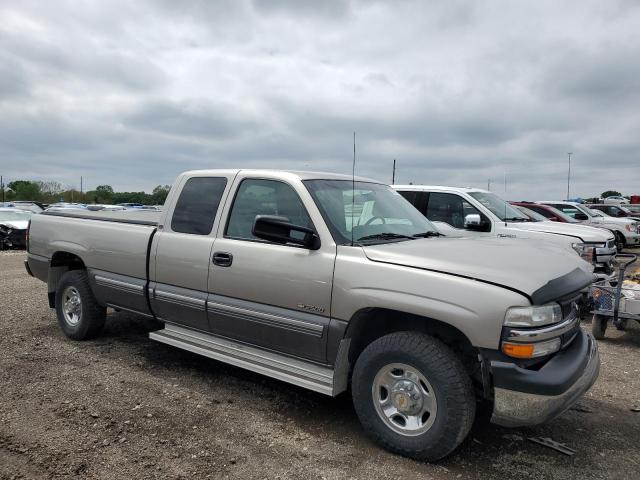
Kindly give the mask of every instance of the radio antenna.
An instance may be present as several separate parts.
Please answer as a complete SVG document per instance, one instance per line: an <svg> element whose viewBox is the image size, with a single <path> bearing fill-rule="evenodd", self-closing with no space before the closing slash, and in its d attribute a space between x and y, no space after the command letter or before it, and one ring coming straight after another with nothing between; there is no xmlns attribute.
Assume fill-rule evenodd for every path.
<svg viewBox="0 0 640 480"><path fill-rule="evenodd" d="M355 200L355 172L356 150L356 134L354 130L353 135L353 151L352 174L352 198L351 221L351 246L354 246L354 222Z"/></svg>

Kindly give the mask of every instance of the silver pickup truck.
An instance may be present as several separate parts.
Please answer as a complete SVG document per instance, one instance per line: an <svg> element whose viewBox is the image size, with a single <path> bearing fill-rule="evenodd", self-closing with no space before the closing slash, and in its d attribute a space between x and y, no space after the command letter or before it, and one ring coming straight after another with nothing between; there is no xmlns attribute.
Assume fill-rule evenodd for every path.
<svg viewBox="0 0 640 480"><path fill-rule="evenodd" d="M48 284L48 299L66 336L80 341L100 334L109 307L155 318L162 328L149 334L152 339L333 396L350 389L356 411L367 434L389 450L418 459L437 460L449 454L466 438L474 420L477 401L492 405L492 422L508 426L534 425L553 418L571 406L596 381L600 364L596 342L579 328L580 291L593 281L592 266L564 248L549 244L535 246L525 240L485 238L446 238L422 214L390 187L370 180L329 174L249 170L207 170L180 174L161 212L47 212L34 216L29 229L27 271Z"/></svg>

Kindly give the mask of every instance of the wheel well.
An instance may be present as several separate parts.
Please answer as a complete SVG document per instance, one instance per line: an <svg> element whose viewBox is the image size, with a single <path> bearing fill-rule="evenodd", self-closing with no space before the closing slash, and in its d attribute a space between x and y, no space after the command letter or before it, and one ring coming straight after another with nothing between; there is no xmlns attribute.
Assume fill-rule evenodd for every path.
<svg viewBox="0 0 640 480"><path fill-rule="evenodd" d="M67 267L68 270L75 270L84 269L85 267L84 263L80 257L74 254L68 252L60 251L54 253L51 259L50 267Z"/></svg>
<svg viewBox="0 0 640 480"><path fill-rule="evenodd" d="M449 324L430 318L393 310L377 308L360 310L352 318L347 329L345 336L351 340L349 352L349 363L353 366L361 353L370 343L387 334L399 331L417 331L426 333L438 339L448 346L462 361L470 376L475 380L481 381L480 363L478 357L479 351L471 343L464 333Z"/></svg>
<svg viewBox="0 0 640 480"><path fill-rule="evenodd" d="M85 269L85 264L79 256L68 252L60 251L54 253L51 259L48 277L48 298L50 308L55 308L55 298L57 286L63 274L71 270L80 270Z"/></svg>

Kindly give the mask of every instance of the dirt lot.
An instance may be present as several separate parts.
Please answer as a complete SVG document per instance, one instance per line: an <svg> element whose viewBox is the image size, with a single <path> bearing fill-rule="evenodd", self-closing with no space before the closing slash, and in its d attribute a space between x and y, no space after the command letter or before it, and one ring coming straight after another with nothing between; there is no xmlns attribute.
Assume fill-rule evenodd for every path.
<svg viewBox="0 0 640 480"><path fill-rule="evenodd" d="M120 479L129 478L297 478L322 479L372 478L494 479L525 478L546 479L637 478L640 467L640 414L631 410L640 406L640 328L634 324L628 332L608 331L608 339L601 343L602 369L598 382L578 407L549 424L532 429L507 430L490 424L486 413L479 417L468 439L453 456L434 466L394 456L376 447L364 436L347 395L333 399L150 341L143 322L130 314L110 313L104 335L96 341L72 342L63 336L46 302L46 285L27 276L22 265L24 253L0 253L0 478L49 478L70 477ZM526 440L528 436L548 436L578 450L572 458Z"/></svg>

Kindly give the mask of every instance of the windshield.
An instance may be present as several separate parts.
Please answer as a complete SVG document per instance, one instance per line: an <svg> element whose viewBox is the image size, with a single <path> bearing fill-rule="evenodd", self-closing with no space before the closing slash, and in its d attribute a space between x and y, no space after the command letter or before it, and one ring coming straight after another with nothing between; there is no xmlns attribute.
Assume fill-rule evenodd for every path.
<svg viewBox="0 0 640 480"><path fill-rule="evenodd" d="M547 209L552 212L557 217L562 219L567 223L580 223L580 222L571 216L566 214L566 213L556 208L549 205L546 205Z"/></svg>
<svg viewBox="0 0 640 480"><path fill-rule="evenodd" d="M363 182L355 182L355 189L351 180L305 180L305 184L328 225L337 243L350 245L352 240L365 244L406 240L422 236L439 235L434 225L398 193L387 185Z"/></svg>
<svg viewBox="0 0 640 480"><path fill-rule="evenodd" d="M589 214L594 217L608 217L611 215L609 215L605 212L598 210L594 209L590 209L586 207L583 207L582 210L586 210L588 214Z"/></svg>
<svg viewBox="0 0 640 480"><path fill-rule="evenodd" d="M4 211L0 210L0 221L12 222L13 221L27 221L31 218L32 214L31 212L23 211L7 211L9 210Z"/></svg>
<svg viewBox="0 0 640 480"><path fill-rule="evenodd" d="M516 206L517 209L527 216L533 221L537 222L544 221L549 221L547 218L540 214L528 208L521 206Z"/></svg>
<svg viewBox="0 0 640 480"><path fill-rule="evenodd" d="M471 192L468 194L478 201L502 221L529 221L528 217L504 200L493 193L487 192Z"/></svg>

